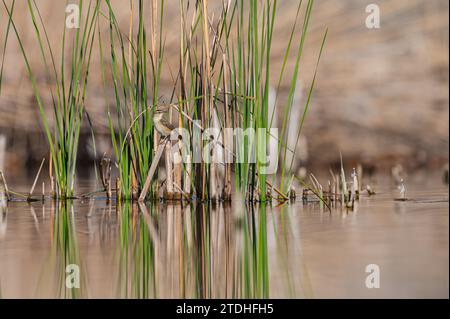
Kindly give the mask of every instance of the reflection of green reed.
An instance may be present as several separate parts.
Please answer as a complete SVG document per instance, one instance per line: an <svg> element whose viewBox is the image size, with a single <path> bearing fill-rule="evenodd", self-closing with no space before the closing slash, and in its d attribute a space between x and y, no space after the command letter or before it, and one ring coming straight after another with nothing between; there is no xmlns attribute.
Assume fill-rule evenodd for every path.
<svg viewBox="0 0 450 319"><path fill-rule="evenodd" d="M267 240L266 207L263 203L256 211L254 205L246 209L246 213L242 217L240 225L241 227L240 231L241 241L236 243L237 257L237 270L235 280L236 288L232 297L237 298L269 298L269 272L268 259Z"/></svg>
<svg viewBox="0 0 450 319"><path fill-rule="evenodd" d="M209 298L211 295L211 250L210 239L211 241L210 232L210 217L208 207L207 205L200 205L194 208L192 217L194 222L191 224L193 228L192 231L194 242L193 252L190 256L194 258L192 265L194 267L195 279L195 288L192 297L197 298Z"/></svg>
<svg viewBox="0 0 450 319"><path fill-rule="evenodd" d="M253 207L243 215L241 219L236 221L232 220L231 207L227 207L219 214L205 205L200 205L196 207L192 206L190 212L186 211L184 217L190 219L190 223L184 222L183 232L179 235L182 245L180 271L180 297L199 298L269 298L269 277L267 245L267 231L265 206L261 206L256 213ZM220 225L220 221L215 221L223 217L224 221L224 237L217 236L218 229L214 229L214 225Z"/></svg>
<svg viewBox="0 0 450 319"><path fill-rule="evenodd" d="M80 254L77 240L75 222L74 210L72 202L65 201L54 202L52 208L51 225L52 229L51 242L51 250L48 262L48 266L44 268L43 276L41 276L38 286L39 295L42 295L42 291L49 282L54 284L53 288L50 294L60 298L83 298L87 297L87 280L85 276L86 272L81 262ZM68 265L77 265L79 268L79 277L80 288L71 288L66 286L66 278L72 273L66 272Z"/></svg>
<svg viewBox="0 0 450 319"><path fill-rule="evenodd" d="M266 206L242 208L245 212L237 219L231 212L231 206L213 208L208 205L192 205L186 208L178 206L140 206L140 210L133 204L125 202L117 209L119 222L117 296L124 298L269 298L269 267Z"/></svg>
<svg viewBox="0 0 450 319"><path fill-rule="evenodd" d="M274 219L274 234L276 239L277 251L277 255L279 263L279 271L281 272L290 296L295 296L295 282L291 272L289 268L290 261L289 248L293 245L292 238L288 237L291 224L290 218L290 214L286 210L290 207L285 205L281 209L277 214L280 230L278 230L277 224Z"/></svg>
<svg viewBox="0 0 450 319"><path fill-rule="evenodd" d="M119 267L117 293L119 298L138 298L140 299L157 297L155 277L155 256L156 250L148 224L148 218L150 217L147 212L138 213L137 206L125 201L122 205L117 207L119 223L119 238L118 249Z"/></svg>

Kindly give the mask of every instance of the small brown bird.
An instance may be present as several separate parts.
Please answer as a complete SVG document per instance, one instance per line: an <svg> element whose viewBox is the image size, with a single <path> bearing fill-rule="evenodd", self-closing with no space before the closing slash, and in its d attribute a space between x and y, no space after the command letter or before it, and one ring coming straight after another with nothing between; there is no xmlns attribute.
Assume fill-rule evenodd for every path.
<svg viewBox="0 0 450 319"><path fill-rule="evenodd" d="M165 105L158 105L156 109L153 116L153 119L156 130L160 133L162 137L166 137L169 136L174 129L174 127L169 121L164 118L164 115L169 113L169 106Z"/></svg>

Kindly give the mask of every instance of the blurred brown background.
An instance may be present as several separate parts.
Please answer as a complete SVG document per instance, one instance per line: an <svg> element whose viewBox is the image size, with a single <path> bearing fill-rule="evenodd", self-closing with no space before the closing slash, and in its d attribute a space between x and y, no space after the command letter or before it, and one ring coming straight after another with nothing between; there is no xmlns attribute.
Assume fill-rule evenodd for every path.
<svg viewBox="0 0 450 319"><path fill-rule="evenodd" d="M329 27L329 36L319 70L317 83L302 139L300 158L303 165L329 165L339 160L339 151L348 161L360 161L367 164L393 165L400 162L411 168L439 166L448 161L449 141L449 96L448 85L449 69L448 16L449 4L447 0L386 0L380 1L344 0L320 0L315 2L310 32L305 48L295 109L302 110L304 103L304 92L308 91L324 29ZM11 35L8 44L2 93L0 97L0 169L18 171L27 164L39 161L47 152L47 144L42 133L38 112L17 44L16 37ZM93 118L99 152L112 152L110 148L105 103L99 69L99 58L96 52L88 96L87 109ZM296 0L281 0L273 47L273 85L276 86L279 69L294 19ZM18 1L14 17L39 80L44 84L45 78L33 29L25 1ZM47 26L52 43L59 49L66 1L38 0L38 4ZM179 43L178 1L167 1L166 31L167 41L167 64L176 69ZM371 3L379 4L381 11L381 29L366 29L366 6ZM89 132L86 128L83 133L84 142L80 144L81 161L92 159L92 150L89 140ZM116 0L120 20L126 29L129 14L128 1ZM7 22L5 9L0 7L0 40L3 44ZM173 82L166 65L163 80L168 97ZM211 13L220 2L211 1ZM283 108L283 97L276 108ZM50 94L43 98L49 102ZM290 59L290 69L295 59Z"/></svg>

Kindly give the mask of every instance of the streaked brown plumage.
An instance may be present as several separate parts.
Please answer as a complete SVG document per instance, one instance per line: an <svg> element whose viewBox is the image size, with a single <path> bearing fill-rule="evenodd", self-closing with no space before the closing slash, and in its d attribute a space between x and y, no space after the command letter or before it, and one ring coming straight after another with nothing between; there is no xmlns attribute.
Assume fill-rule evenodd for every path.
<svg viewBox="0 0 450 319"><path fill-rule="evenodd" d="M159 105L156 109L153 116L154 126L155 124L155 129L160 133L162 137L166 137L169 136L174 129L174 127L169 121L164 118L164 115L169 113L169 106L163 105Z"/></svg>

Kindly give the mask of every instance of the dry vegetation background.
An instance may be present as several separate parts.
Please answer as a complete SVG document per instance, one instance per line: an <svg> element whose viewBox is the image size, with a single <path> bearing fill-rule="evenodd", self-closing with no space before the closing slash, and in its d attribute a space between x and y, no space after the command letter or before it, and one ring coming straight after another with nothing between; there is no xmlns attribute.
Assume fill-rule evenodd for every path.
<svg viewBox="0 0 450 319"><path fill-rule="evenodd" d="M314 65L325 26L329 27L329 36L319 72L313 100L303 133L302 156L311 164L330 164L338 161L340 150L346 159L368 163L404 163L411 167L423 165L440 165L448 160L449 141L448 40L448 0L394 0L374 1L352 0L320 0L315 3L311 28L301 69L299 92L306 91L312 78ZM5 169L18 169L24 164L40 160L47 152L47 145L42 132L38 112L15 37L11 36L8 46L2 94L0 98L0 135L6 137ZM93 119L98 141L99 152L110 152L105 100L100 75L98 52L94 58L86 107ZM178 1L166 1L166 60L163 77L165 101L169 99L173 82L170 70L177 68L179 44ZM274 87L295 14L296 0L281 1L273 48ZM17 1L15 19L41 84L47 85L25 1ZM37 0L53 43L59 50L64 18L65 1ZM381 28L370 30L365 27L365 8L370 3L377 3L381 9ZM116 0L118 15L126 31L129 17L128 1ZM90 153L89 132L85 130L86 143L81 144L80 156L88 160ZM3 6L0 10L0 40L3 41L7 20ZM302 94L297 94L297 108L303 108ZM213 13L215 2L211 1Z"/></svg>

